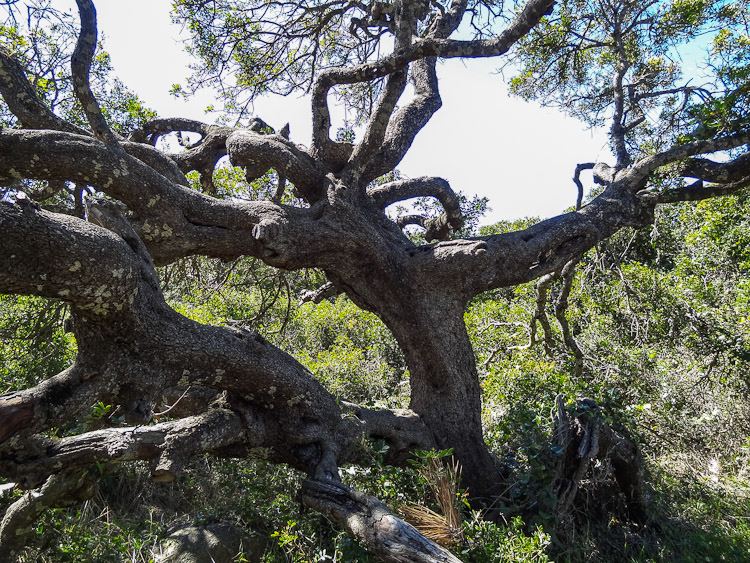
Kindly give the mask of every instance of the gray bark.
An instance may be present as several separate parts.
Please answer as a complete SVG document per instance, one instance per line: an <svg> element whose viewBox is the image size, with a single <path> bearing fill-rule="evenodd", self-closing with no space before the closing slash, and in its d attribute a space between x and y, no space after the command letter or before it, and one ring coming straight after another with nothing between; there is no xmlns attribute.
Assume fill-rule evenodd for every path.
<svg viewBox="0 0 750 563"><path fill-rule="evenodd" d="M481 396L474 355L462 318L467 302L481 292L526 282L557 272L621 228L650 224L656 204L732 193L750 184L746 148L750 133L740 132L672 147L630 162L620 121L612 128L619 164L588 163L603 191L589 205L518 232L416 246L384 212L385 206L416 196L436 197L445 210L441 217L414 221L428 229L429 238L446 239L462 225L457 195L443 178L421 178L372 187L371 182L399 164L419 132L441 105L435 69L438 58L501 56L553 8L553 0L530 0L494 39L468 41L451 39L470 3L456 0L418 36L414 6L399 1L390 26L396 42L394 52L356 67L323 69L312 83L313 140L309 149L290 141L286 128L276 135L258 121L248 128L209 125L189 120L160 119L143 126L126 140L111 132L87 81L96 42L96 16L91 0L78 0L82 32L72 61L73 91L83 106L90 129L64 122L39 99L16 58L0 47L0 94L22 128L0 128L0 184L16 192L15 203L0 201L0 292L59 299L69 305L79 355L68 369L31 388L0 396L0 473L38 491L43 501L25 500L6 513L0 532L0 544L17 549L17 533L46 506L76 500L88 488L76 485L87 466L138 459L151 460L155 480L172 480L192 455L204 454L262 457L300 469L310 477L303 487L305 502L335 520L382 558L391 561L451 561L456 559L401 522L375 500L340 485L337 467L357 458L353 446L364 436L389 442L389 461L402 464L413 449L452 448L463 469L463 485L478 503L491 504L504 479L484 443L481 426ZM170 309L163 296L154 267L196 255L225 259L251 255L283 270L310 267L324 269L334 289L380 317L397 337L410 369L412 397L409 411L372 411L334 398L299 362L254 332L198 324ZM332 87L388 77L363 139L357 145L331 141L328 97ZM306 207L296 208L269 201L217 200L211 176L218 161L226 156L251 180L271 169L293 184ZM71 181L109 196L107 201L88 201L87 220L49 212L17 192L25 180L43 180L60 187ZM126 430L101 430L59 440L45 438L46 430L76 419L97 400L117 405L132 425ZM657 194L649 189L649 176L667 165L700 182L686 188ZM622 480L635 500L640 486L627 465L633 454L625 440L601 430L596 435L618 451ZM155 401L175 389L186 390L185 404L170 413L183 419L135 428L152 419ZM183 130L200 134L200 141L169 156L153 148L159 136ZM712 162L702 157L719 150L743 153L728 162ZM200 172L202 191L187 187L186 172ZM414 83L414 96L399 107L408 77ZM615 98L622 101L622 76L614 79Z"/></svg>

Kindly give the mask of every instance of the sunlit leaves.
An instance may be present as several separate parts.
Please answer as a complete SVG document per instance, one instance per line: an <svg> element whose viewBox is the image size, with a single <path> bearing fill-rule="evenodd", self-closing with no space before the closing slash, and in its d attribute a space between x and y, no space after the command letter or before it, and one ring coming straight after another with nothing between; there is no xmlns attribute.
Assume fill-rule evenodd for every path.
<svg viewBox="0 0 750 563"><path fill-rule="evenodd" d="M298 89L307 89L318 71L329 66L355 64L367 60L373 53L377 40L368 36L361 39L347 31L352 18L364 18L366 14L362 4L342 1L299 3L268 2L264 0L220 1L209 3L197 0L176 0L174 4L174 19L185 24L191 35L191 41L187 49L199 60L190 86L219 86L226 96L226 104L231 113L242 115L249 111L249 102L255 97L269 92L287 94Z"/></svg>
<svg viewBox="0 0 750 563"><path fill-rule="evenodd" d="M679 0L638 3L625 0L567 0L560 3L555 13L520 42L515 59L518 71L511 83L511 91L517 95L559 107L592 126L601 126L611 122L618 102L623 105L617 126L623 130L632 155L647 154L649 145L662 147L681 138L705 138L738 130L746 126L743 116L748 114L746 86L748 61L746 1L732 2L724 0ZM616 86L620 74L623 87Z"/></svg>

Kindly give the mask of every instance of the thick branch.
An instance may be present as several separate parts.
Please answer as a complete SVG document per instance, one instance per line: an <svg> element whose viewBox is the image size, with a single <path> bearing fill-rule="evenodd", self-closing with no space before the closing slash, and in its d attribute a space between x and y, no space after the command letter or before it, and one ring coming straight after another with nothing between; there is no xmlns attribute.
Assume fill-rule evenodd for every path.
<svg viewBox="0 0 750 563"><path fill-rule="evenodd" d="M118 141L106 122L98 103L91 89L89 77L91 64L93 60L97 45L97 31L96 12L92 0L76 0L78 7L81 23L81 28L75 50L71 58L71 66L74 91L79 100L95 136L109 145L116 146Z"/></svg>
<svg viewBox="0 0 750 563"><path fill-rule="evenodd" d="M35 486L64 467L67 471L71 469L85 469L101 463L153 460L152 477L159 482L168 482L174 479L188 460L193 456L214 451L231 444L248 444L248 437L245 433L248 429L241 417L226 408L214 408L203 414L157 425L106 429L94 431L57 440L49 440L45 449L37 455L31 452L19 456L19 461L12 463L7 460L3 461L4 474L11 476L24 488ZM4 457L11 457L6 453Z"/></svg>
<svg viewBox="0 0 750 563"><path fill-rule="evenodd" d="M701 140L694 141L673 147L665 151L645 157L637 161L627 173L628 177L636 182L645 178L654 171L661 167L684 159L692 156L736 148L750 143L750 131L744 131L713 139Z"/></svg>
<svg viewBox="0 0 750 563"><path fill-rule="evenodd" d="M306 505L323 514L346 530L369 550L384 561L398 563L457 563L460 561L447 551L428 540L414 528L393 515L383 503L372 497L348 488L338 483L307 480L303 482L301 497Z"/></svg>
<svg viewBox="0 0 750 563"><path fill-rule="evenodd" d="M370 159L380 147L386 135L386 131L395 107L405 88L408 74L406 69L401 69L388 77L384 90L379 98L362 140L356 146L349 159L347 166L344 171L344 179L347 173L357 178L366 167Z"/></svg>
<svg viewBox="0 0 750 563"><path fill-rule="evenodd" d="M708 159L698 158L689 159L680 165L679 170L683 176L692 177L706 181L718 183L729 183L741 181L744 178L750 176L750 152L747 152L734 159L726 162L716 162Z"/></svg>
<svg viewBox="0 0 750 563"><path fill-rule="evenodd" d="M28 200L20 200L18 205L0 201L0 255L5 256L0 273L0 291L4 293L29 294L66 300L83 312L94 315L105 315L121 311L132 302L136 286L135 279L139 266L129 246L119 237L107 230L73 217L49 213Z"/></svg>
<svg viewBox="0 0 750 563"><path fill-rule="evenodd" d="M427 451L436 447L434 438L420 417L413 411L401 409L389 410L380 410L370 409L344 401L340 402L344 415L344 420L349 423L351 435L350 444L357 444L361 442L361 437L365 436L371 440L383 439L389 447L385 457L385 462L395 466L402 466L411 457L411 453L417 450Z"/></svg>
<svg viewBox="0 0 750 563"><path fill-rule="evenodd" d="M236 131L226 141L227 151L230 157L232 164L245 167L253 171L253 176L260 176L271 168L277 169L278 173L291 181L308 202L312 204L324 196L329 183L325 171L318 167L313 159L304 151L298 148L295 144L279 135L260 135L243 131Z"/></svg>
<svg viewBox="0 0 750 563"><path fill-rule="evenodd" d="M712 184L706 185L700 180L684 188L672 190L655 194L651 193L646 193L647 197L655 197L655 201L660 204L690 201L699 201L715 197L730 195L745 188L750 187L750 175L738 181L725 184Z"/></svg>
<svg viewBox="0 0 750 563"><path fill-rule="evenodd" d="M430 37L414 42L407 48L401 49L377 61L348 68L333 68L322 71L314 83L312 91L313 125L313 141L311 153L325 157L334 151L334 144L330 137L330 114L327 101L328 93L333 86L341 84L350 84L368 81L391 74L413 62L432 57L447 58L471 58L500 56L504 53L540 21L543 16L551 12L555 0L530 0L524 7L512 23L497 37L491 40L460 41L447 39L442 37ZM456 2L453 7L450 17L443 20L443 25L437 25L436 35L446 35L452 32L459 20L455 16L465 11L465 4Z"/></svg>
<svg viewBox="0 0 750 563"><path fill-rule="evenodd" d="M131 132L129 138L133 142L154 144L159 137L172 132L195 132L205 137L214 126L196 120L181 118L158 118L145 123L142 127Z"/></svg>
<svg viewBox="0 0 750 563"><path fill-rule="evenodd" d="M315 221L310 210L287 207L264 201L236 202L215 199L172 182L142 162L110 148L89 137L49 131L23 131L4 129L0 131L0 181L22 178L37 179L68 180L91 185L126 204L134 214L138 232L156 263L163 264L195 253L225 258L247 255L260 256L276 265L285 265L290 268L314 265L307 259L330 249L324 237L317 238L316 233L321 235L319 222Z"/></svg>
<svg viewBox="0 0 750 563"><path fill-rule="evenodd" d="M460 230L463 225L463 217L461 212L459 200L447 181L441 178L431 177L423 177L412 179L396 181L369 189L368 194L375 204L382 209L396 202L419 197L434 197L439 200L446 212L433 220L418 216L411 216L399 218L399 227L408 224L418 224L428 231L426 237L427 241L436 240L447 240L453 232Z"/></svg>
<svg viewBox="0 0 750 563"><path fill-rule="evenodd" d="M0 94L10 110L18 119L22 127L34 129L49 129L87 135L86 131L56 116L39 97L29 81L21 65L4 47L0 45Z"/></svg>
<svg viewBox="0 0 750 563"><path fill-rule="evenodd" d="M442 101L440 97L436 69L436 58L431 58L419 61L412 65L412 80L415 94L413 100L393 116L388 125L382 146L378 152L372 159L365 171L363 181L369 182L395 168L410 148L415 137L429 121L442 105Z"/></svg>
<svg viewBox="0 0 750 563"><path fill-rule="evenodd" d="M6 442L13 436L22 432L40 432L54 426L59 426L72 419L82 410L95 403L103 394L106 383L95 377L96 371L92 367L77 364L29 389L0 396L0 445Z"/></svg>
<svg viewBox="0 0 750 563"><path fill-rule="evenodd" d="M580 211L565 214L539 223L522 231L467 240L456 240L412 250L414 265L426 279L451 281L454 287L469 298L483 291L528 282L546 274L560 270L569 260L581 254L623 226L650 220L652 208L638 203L633 194L621 199L608 192L606 197L600 197Z"/></svg>
<svg viewBox="0 0 750 563"><path fill-rule="evenodd" d="M368 189L367 193L376 205L381 209L398 202L417 197L435 197L451 215L455 215L460 212L459 200L447 181L438 177L420 177L416 178L395 181Z"/></svg>

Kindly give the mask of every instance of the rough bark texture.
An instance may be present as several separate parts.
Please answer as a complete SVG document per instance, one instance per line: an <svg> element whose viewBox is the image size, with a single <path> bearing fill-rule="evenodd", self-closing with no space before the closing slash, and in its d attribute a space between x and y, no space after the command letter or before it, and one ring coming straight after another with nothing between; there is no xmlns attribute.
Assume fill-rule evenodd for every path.
<svg viewBox="0 0 750 563"><path fill-rule="evenodd" d="M558 273L598 243L624 227L649 225L657 203L723 195L748 185L747 131L689 142L631 161L620 130L613 126L619 166L588 163L603 191L587 205L519 232L449 241L462 224L458 198L446 180L427 177L372 186L372 181L396 168L417 135L441 105L435 68L438 58L502 56L555 6L553 0L530 0L493 39L467 41L451 39L471 3L455 0L444 11L427 5L430 18L418 32L419 16L409 2L397 2L387 28L396 40L393 52L359 66L322 69L312 79L313 139L309 148L290 141L287 127L277 134L258 119L248 128L219 126L178 119L158 119L133 132L127 141L112 132L89 85L89 72L96 42L96 15L90 0L78 0L82 29L72 61L73 91L83 106L89 129L65 122L39 99L19 60L0 46L0 94L20 127L0 129L0 184L10 187L0 206L0 292L59 299L71 307L71 329L79 346L76 360L68 369L33 387L0 396L0 474L31 491L6 512L0 531L0 554L18 550L21 532L46 507L80 499L95 479L85 471L96 464L150 459L155 480L172 481L192 456L206 452L263 458L300 469L310 478L303 486L304 502L332 518L386 561L452 561L456 560L389 513L382 503L340 485L337 467L356 458L354 445L364 436L389 442L389 461L402 464L413 449L452 448L463 469L463 484L477 504L490 504L505 479L482 440L480 387L472 347L462 318L466 305L476 294ZM321 268L331 282L310 298L341 291L361 307L377 314L396 336L410 369L412 397L409 411L369 410L334 398L303 365L256 333L195 323L172 310L163 297L154 267L195 255L226 259L250 255L280 269ZM587 461L606 451L635 516L641 508L642 488L632 443L591 420L573 419L558 411L558 439L572 457L563 459L559 488L562 511L569 506ZM357 145L331 140L328 98L332 87L387 78L362 140ZM305 205L295 208L272 201L217 200L211 175L219 160L226 156L252 180L272 169L292 184ZM71 182L108 197L87 200L87 220L46 210L21 192L29 179L59 186ZM133 426L51 440L44 432L73 420L98 400L116 405ZM418 196L435 197L445 214L402 221L424 226L431 244L417 245L384 212L385 206ZM664 166L677 166L683 175L713 183L659 193L650 190L649 177ZM172 132L197 132L202 138L181 152L167 155L154 148L159 137ZM171 413L178 421L161 422L153 407L164 394L185 398ZM698 156L732 148L740 157L716 163ZM202 190L189 189L185 173L199 171ZM407 79L414 84L414 96L402 102ZM616 103L623 95L623 81L614 81Z"/></svg>

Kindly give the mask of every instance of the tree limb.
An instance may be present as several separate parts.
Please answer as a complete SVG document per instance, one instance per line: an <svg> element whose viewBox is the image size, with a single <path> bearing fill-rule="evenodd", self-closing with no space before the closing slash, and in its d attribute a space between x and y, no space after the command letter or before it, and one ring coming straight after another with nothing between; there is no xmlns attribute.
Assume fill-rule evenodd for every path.
<svg viewBox="0 0 750 563"><path fill-rule="evenodd" d="M301 494L303 502L308 506L325 515L362 543L366 548L384 561L398 563L459 563L458 559L449 552L428 540L414 528L393 515L383 503L372 497L345 487L339 483L308 480L303 481Z"/></svg>
<svg viewBox="0 0 750 563"><path fill-rule="evenodd" d="M0 94L10 110L18 119L22 127L36 129L50 129L85 135L88 135L87 131L56 116L39 97L31 84L28 80L22 66L4 47L0 45Z"/></svg>
<svg viewBox="0 0 750 563"><path fill-rule="evenodd" d="M96 12L92 0L76 0L81 23L81 27L75 50L71 58L71 66L74 91L81 105L96 138L112 146L118 146L118 140L107 124L96 99L90 86L89 76L91 64L97 47L97 29Z"/></svg>
<svg viewBox="0 0 750 563"><path fill-rule="evenodd" d="M28 535L35 521L45 510L49 508L70 506L84 501L93 495L93 488L96 483L96 479L91 477L87 472L75 471L67 471L49 477L42 487L37 491L29 491L7 509L0 525L0 544L2 548L0 555L0 563L16 563L18 557L25 546Z"/></svg>

